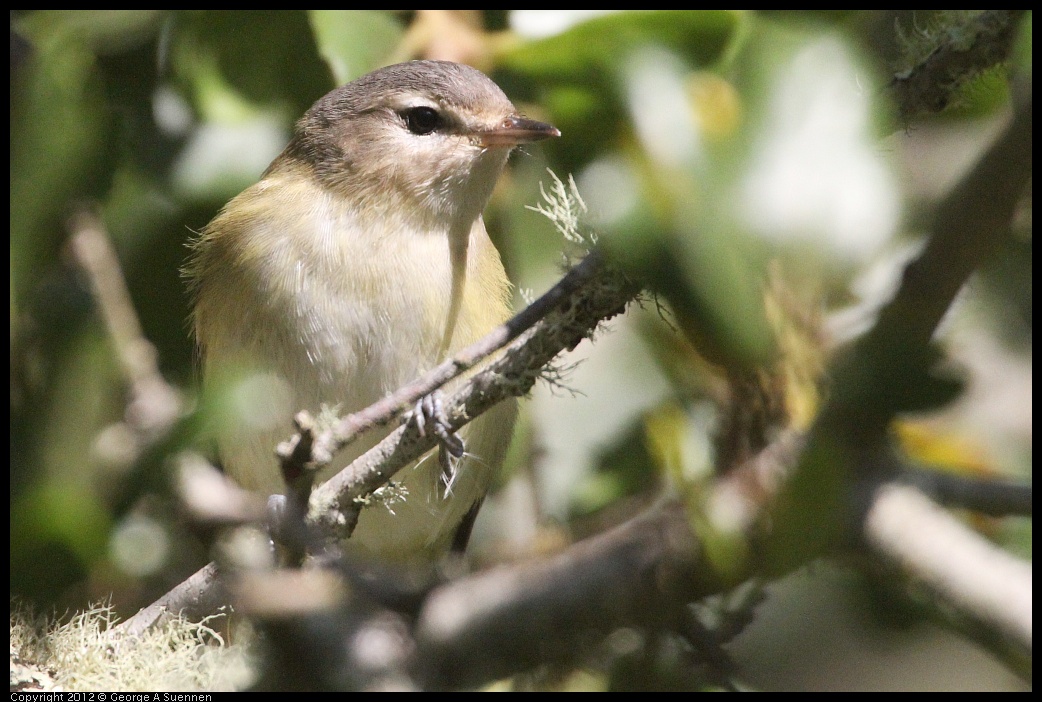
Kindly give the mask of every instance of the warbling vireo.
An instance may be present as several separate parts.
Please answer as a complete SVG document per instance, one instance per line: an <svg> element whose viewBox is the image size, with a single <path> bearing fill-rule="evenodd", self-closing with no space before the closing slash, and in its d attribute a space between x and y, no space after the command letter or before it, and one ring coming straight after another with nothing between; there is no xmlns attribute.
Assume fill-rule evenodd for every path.
<svg viewBox="0 0 1042 702"><path fill-rule="evenodd" d="M325 404L343 413L360 410L441 362L448 354L478 339L509 316L509 283L498 253L487 235L481 215L514 146L560 135L553 126L521 117L501 89L477 69L444 61L412 61L376 70L323 96L298 122L291 141L255 184L232 200L205 229L195 245L187 271L194 296L194 328L202 358L204 384L235 378L259 400L219 431L218 448L226 471L243 486L266 495L286 492L273 449L292 432L291 417L302 408L316 413ZM467 448L449 490L439 489L442 467L429 455L396 475L409 494L392 512L380 505L364 509L351 541L381 558L435 557L447 549L463 521L482 499L509 443L516 411L514 402L505 402L470 423L461 434ZM318 479L329 477L382 438L379 432L346 448Z"/></svg>

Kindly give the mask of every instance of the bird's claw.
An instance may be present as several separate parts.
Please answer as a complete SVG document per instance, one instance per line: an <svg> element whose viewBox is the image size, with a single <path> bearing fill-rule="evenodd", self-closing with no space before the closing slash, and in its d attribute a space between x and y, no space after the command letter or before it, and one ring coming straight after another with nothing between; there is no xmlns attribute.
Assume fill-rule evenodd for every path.
<svg viewBox="0 0 1042 702"><path fill-rule="evenodd" d="M449 427L449 422L443 406L443 394L439 391L435 391L419 400L407 416L407 421L415 421L420 435L426 437L428 429L437 436L439 444L439 463L441 467L441 489L443 496L451 492L451 488L455 478L458 461L465 453L465 443Z"/></svg>

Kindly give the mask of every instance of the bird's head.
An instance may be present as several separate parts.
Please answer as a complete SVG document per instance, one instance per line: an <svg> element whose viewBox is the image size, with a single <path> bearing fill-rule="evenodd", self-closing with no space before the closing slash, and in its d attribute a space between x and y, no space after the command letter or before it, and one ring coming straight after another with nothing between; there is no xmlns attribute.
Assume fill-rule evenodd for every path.
<svg viewBox="0 0 1042 702"><path fill-rule="evenodd" d="M376 217L405 210L425 222L472 221L482 212L513 147L559 135L559 130L548 124L522 117L500 88L482 72L463 64L441 61L413 61L384 67L336 89L319 100L299 121L292 141L273 168L286 161L306 164L324 186L353 202L360 209Z"/></svg>

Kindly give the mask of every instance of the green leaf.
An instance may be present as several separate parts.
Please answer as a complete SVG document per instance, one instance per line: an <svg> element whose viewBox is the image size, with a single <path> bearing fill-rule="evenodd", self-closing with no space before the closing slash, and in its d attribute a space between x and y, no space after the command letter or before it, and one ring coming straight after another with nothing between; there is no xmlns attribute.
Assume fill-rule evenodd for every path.
<svg viewBox="0 0 1042 702"><path fill-rule="evenodd" d="M13 302L38 284L45 268L51 264L65 232L62 220L69 215L68 203L79 198L97 198L104 192L110 182L112 150L107 148L111 127L102 99L103 90L97 72L94 58L77 31L57 16L49 16L46 20L27 24L25 30L32 51L18 75L12 75L11 94L11 269Z"/></svg>
<svg viewBox="0 0 1042 702"><path fill-rule="evenodd" d="M243 99L258 106L280 106L289 119L295 119L333 87L332 75L318 53L308 15L302 11L194 11L179 13L174 28L171 52L177 76L187 82L191 94L198 94L197 82L218 80L230 87Z"/></svg>
<svg viewBox="0 0 1042 702"><path fill-rule="evenodd" d="M845 526L843 517L844 497L850 486L850 475L856 458L848 445L823 432L819 436L813 437L804 452L795 474L779 495L769 517L771 528L764 544L763 555L768 573L775 575L785 574L823 555L836 546Z"/></svg>
<svg viewBox="0 0 1042 702"><path fill-rule="evenodd" d="M654 46L676 54L681 63L690 66L705 66L721 60L737 35L743 14L729 11L626 11L589 20L553 37L517 45L498 57L496 78L508 95L523 102L537 103L550 114L554 123L566 137L551 147L557 157L566 168L576 168L593 154L598 145L609 143L621 134L626 112L625 81L620 72L620 58L630 57Z"/></svg>
<svg viewBox="0 0 1042 702"><path fill-rule="evenodd" d="M387 11L365 10L311 10L308 14L320 55L328 65L338 84L343 84L383 65L399 41L403 32L402 27L398 20Z"/></svg>
<svg viewBox="0 0 1042 702"><path fill-rule="evenodd" d="M543 40L527 43L502 57L502 66L547 83L583 83L590 79L600 82L612 73L619 56L647 45L656 45L675 52L693 65L707 65L720 59L739 27L740 13L729 11L705 11L675 10L671 11L629 11L599 17L577 25L565 32Z"/></svg>

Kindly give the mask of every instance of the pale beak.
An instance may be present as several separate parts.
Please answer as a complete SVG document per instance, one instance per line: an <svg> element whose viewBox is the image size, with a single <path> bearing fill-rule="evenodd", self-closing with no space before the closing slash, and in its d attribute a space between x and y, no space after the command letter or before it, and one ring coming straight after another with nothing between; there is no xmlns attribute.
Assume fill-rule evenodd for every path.
<svg viewBox="0 0 1042 702"><path fill-rule="evenodd" d="M533 142L560 136L560 130L549 124L512 115L493 128L481 131L474 135L479 144L483 147L488 148L502 147L511 148L520 144Z"/></svg>

